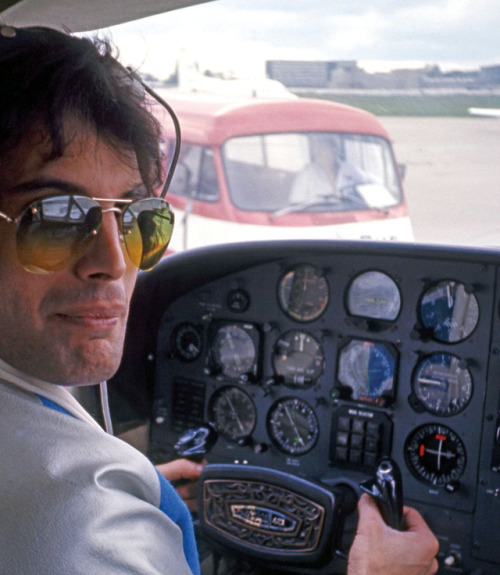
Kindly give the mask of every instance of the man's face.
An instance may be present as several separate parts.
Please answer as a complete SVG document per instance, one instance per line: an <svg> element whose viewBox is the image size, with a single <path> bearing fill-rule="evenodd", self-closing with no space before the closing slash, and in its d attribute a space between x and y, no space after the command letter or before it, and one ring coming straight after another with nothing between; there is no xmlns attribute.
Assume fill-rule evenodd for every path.
<svg viewBox="0 0 500 575"><path fill-rule="evenodd" d="M122 249L116 213L103 214L101 230L95 242L85 255L69 267L47 275L37 275L27 272L18 261L16 253L15 225L0 221L0 300L2 308L0 315L0 358L27 374L55 383L70 385L97 383L110 377L118 367L121 357L129 303L138 272ZM132 154L125 161L83 125L76 125L73 138L61 158L46 162L47 143L24 142L2 164L2 181L0 185L0 210L16 218L31 201L54 194L54 188L49 192L45 189L27 190L31 181L45 179L56 183L62 191L66 185L76 186L79 194L92 197L120 199L134 197L142 182ZM16 191L11 191L20 184L29 184Z"/></svg>

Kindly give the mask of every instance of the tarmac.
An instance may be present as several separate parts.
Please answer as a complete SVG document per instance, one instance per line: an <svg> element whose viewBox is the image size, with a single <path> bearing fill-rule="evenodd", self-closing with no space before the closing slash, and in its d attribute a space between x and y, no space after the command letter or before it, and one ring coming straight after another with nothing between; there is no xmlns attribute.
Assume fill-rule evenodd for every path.
<svg viewBox="0 0 500 575"><path fill-rule="evenodd" d="M429 118L407 117L383 117L379 118L392 138L397 161L407 167L404 185L416 242L477 246L500 246L500 119L490 118Z"/></svg>

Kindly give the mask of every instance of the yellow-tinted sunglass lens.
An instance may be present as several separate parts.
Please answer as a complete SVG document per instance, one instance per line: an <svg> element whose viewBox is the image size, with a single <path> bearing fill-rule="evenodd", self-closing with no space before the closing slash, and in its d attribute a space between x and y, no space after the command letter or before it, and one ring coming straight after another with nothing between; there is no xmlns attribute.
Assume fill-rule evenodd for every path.
<svg viewBox="0 0 500 575"><path fill-rule="evenodd" d="M17 252L19 260L25 269L33 273L43 274L58 271L72 264L85 254L97 235L101 222L101 210L97 202L84 196L55 196L32 203L25 211L19 219L17 231Z"/></svg>
<svg viewBox="0 0 500 575"><path fill-rule="evenodd" d="M124 210L122 224L125 245L131 261L141 270L150 270L157 264L164 254L172 236L174 221L174 217L167 202L159 198L146 198L133 203Z"/></svg>

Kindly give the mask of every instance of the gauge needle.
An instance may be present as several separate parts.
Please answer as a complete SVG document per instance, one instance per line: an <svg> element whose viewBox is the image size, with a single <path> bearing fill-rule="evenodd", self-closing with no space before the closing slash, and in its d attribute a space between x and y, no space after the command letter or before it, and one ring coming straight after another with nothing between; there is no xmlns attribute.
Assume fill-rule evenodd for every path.
<svg viewBox="0 0 500 575"><path fill-rule="evenodd" d="M190 343L188 346L188 351L193 354L198 353L198 348L194 343Z"/></svg>
<svg viewBox="0 0 500 575"><path fill-rule="evenodd" d="M231 349L232 350L236 349L235 348L235 342L233 341L233 337L228 334L230 333L227 333L225 337L226 341Z"/></svg>
<svg viewBox="0 0 500 575"><path fill-rule="evenodd" d="M233 415L241 431L244 431L244 428L239 418L236 410L228 394L226 398L229 405Z"/></svg>
<svg viewBox="0 0 500 575"><path fill-rule="evenodd" d="M444 382L440 380L433 379L427 378L420 378L418 379L419 383L430 385L441 386L442 386Z"/></svg>
<svg viewBox="0 0 500 575"><path fill-rule="evenodd" d="M299 339L299 351L302 352L304 351L304 342L306 335L303 333L301 333Z"/></svg>
<svg viewBox="0 0 500 575"><path fill-rule="evenodd" d="M453 296L451 292L451 287L449 284L447 287L447 293L448 307L451 309L453 306Z"/></svg>
<svg viewBox="0 0 500 575"><path fill-rule="evenodd" d="M456 458L456 454L450 451L444 452L441 449L442 445L441 441L438 450L426 449L426 453L431 453L429 454L437 455L437 467L440 472L441 469L441 458L450 459Z"/></svg>
<svg viewBox="0 0 500 575"><path fill-rule="evenodd" d="M448 459L452 459L452 458L456 457L456 454L450 451L446 451L446 452L439 450L434 450L426 448L428 449L424 450L428 453L438 455Z"/></svg>
<svg viewBox="0 0 500 575"><path fill-rule="evenodd" d="M285 409L285 410L294 430L296 435L296 437L300 442L304 446L304 442L302 438L299 433L298 429L291 413L287 405Z"/></svg>

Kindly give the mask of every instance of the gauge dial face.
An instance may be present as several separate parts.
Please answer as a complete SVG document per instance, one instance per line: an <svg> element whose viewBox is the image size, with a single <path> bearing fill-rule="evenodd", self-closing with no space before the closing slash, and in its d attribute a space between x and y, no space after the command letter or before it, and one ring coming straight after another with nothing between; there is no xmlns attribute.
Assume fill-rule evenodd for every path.
<svg viewBox="0 0 500 575"><path fill-rule="evenodd" d="M473 384L470 372L466 367L460 368L461 362L459 358L449 353L436 353L420 361L415 371L413 381L413 389L416 395L427 411L440 416L450 416L458 413L466 407L470 400L472 394Z"/></svg>
<svg viewBox="0 0 500 575"><path fill-rule="evenodd" d="M350 314L356 316L392 321L396 319L399 313L401 306L401 298L399 290L394 280L386 274L378 271L367 271L354 279L350 285L347 296L347 307Z"/></svg>
<svg viewBox="0 0 500 575"><path fill-rule="evenodd" d="M329 291L328 284L324 276L323 271L316 267L311 265L301 265L286 273L281 279L279 285L279 302L285 313L295 320L301 322L307 322L312 321L320 317L327 307L329 300Z"/></svg>
<svg viewBox="0 0 500 575"><path fill-rule="evenodd" d="M238 441L246 438L250 436L255 428L257 416L255 406L252 400L248 394L236 386L227 386L218 390L212 398L210 411L212 419L218 431L222 436L231 441Z"/></svg>
<svg viewBox="0 0 500 575"><path fill-rule="evenodd" d="M407 440L405 447L405 456L408 465L413 474L420 480L433 485L443 485L458 480L464 472L466 464L466 452L463 443L457 434L448 427L437 424L428 424L414 430Z"/></svg>
<svg viewBox="0 0 500 575"><path fill-rule="evenodd" d="M252 334L255 330L254 326L249 326L234 324L228 324L219 328L216 332L212 349L214 359L216 366L224 376L234 379L238 379L242 377L255 372L257 351L255 342Z"/></svg>
<svg viewBox="0 0 500 575"><path fill-rule="evenodd" d="M479 307L476 297L471 293L467 293L464 285L454 281L442 281L428 289L423 296L420 305L420 315L422 323L426 328L432 330L433 336L436 340L447 343L454 343L464 340L473 332L477 325L479 317Z"/></svg>
<svg viewBox="0 0 500 575"><path fill-rule="evenodd" d="M395 357L386 344L360 340L353 340L341 350L339 357L338 380L345 387L351 389L350 398L373 403L380 403L382 394L387 400L394 395Z"/></svg>
<svg viewBox="0 0 500 575"><path fill-rule="evenodd" d="M323 371L324 363L324 358L323 351L319 342L310 334L304 331L294 330L284 334L277 340L272 358L275 374L284 378L284 383L289 385L298 386L306 386L311 384L319 378Z"/></svg>
<svg viewBox="0 0 500 575"><path fill-rule="evenodd" d="M306 402L299 398L287 398L277 402L271 409L268 416L268 431L271 438L276 445L284 452L291 455L301 455L307 453L314 447L319 435L319 426L317 418L314 411Z"/></svg>
<svg viewBox="0 0 500 575"><path fill-rule="evenodd" d="M201 353L202 347L202 337L199 329L195 326L189 323L184 323L177 326L174 331L173 336L174 349L176 356L185 361L193 361L197 359Z"/></svg>

